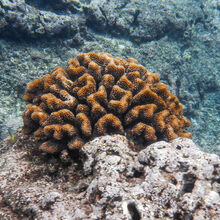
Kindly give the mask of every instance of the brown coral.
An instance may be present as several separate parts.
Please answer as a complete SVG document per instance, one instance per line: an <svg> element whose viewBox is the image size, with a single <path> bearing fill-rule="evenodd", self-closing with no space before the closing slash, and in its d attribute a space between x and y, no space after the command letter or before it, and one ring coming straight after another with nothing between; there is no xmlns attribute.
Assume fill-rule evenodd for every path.
<svg viewBox="0 0 220 220"><path fill-rule="evenodd" d="M51 153L59 152L65 148L70 150L81 147L89 140L96 136L115 133L125 134L136 142L146 145L158 140L171 140L179 136L184 137L191 137L190 133L183 130L186 127L190 126L190 122L182 115L183 109L177 97L169 92L168 88L165 84L161 83L158 75L150 72L133 58L123 59L118 57L114 58L109 54L105 53L92 53L79 54L76 60L72 59L68 61L68 67L65 71L61 66L56 68L49 74L28 84L24 98L27 101L31 103L26 108L23 114L24 125L23 129L25 133L32 133L42 141L40 149L46 152Z"/></svg>

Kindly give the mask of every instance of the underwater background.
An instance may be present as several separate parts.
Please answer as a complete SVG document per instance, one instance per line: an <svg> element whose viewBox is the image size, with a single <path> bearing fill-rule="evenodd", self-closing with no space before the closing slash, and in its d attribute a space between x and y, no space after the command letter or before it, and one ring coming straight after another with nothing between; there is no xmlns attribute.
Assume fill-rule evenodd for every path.
<svg viewBox="0 0 220 220"><path fill-rule="evenodd" d="M23 100L26 84L37 77L41 77L58 66L66 67L67 59L75 58L77 54L93 51L111 53L114 57L118 56L124 58L131 57L136 59L149 70L159 74L163 82L169 86L170 91L176 95L184 107L184 114L191 122L191 126L188 130L192 132L194 142L199 145L202 150L216 153L220 155L220 20L220 2L216 0L119 0L36 0L0 0L0 141L9 136L8 129L15 131L23 125L21 116L26 104Z"/></svg>

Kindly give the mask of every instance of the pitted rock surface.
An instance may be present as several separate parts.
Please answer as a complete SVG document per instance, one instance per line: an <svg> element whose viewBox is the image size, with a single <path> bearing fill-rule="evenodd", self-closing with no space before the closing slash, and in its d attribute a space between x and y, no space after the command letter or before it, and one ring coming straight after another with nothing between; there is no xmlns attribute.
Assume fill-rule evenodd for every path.
<svg viewBox="0 0 220 220"><path fill-rule="evenodd" d="M179 138L169 143L163 141L157 142L138 152L132 151L126 138L120 135L98 137L81 148L79 153L78 160L69 164L60 165L60 159L53 156L37 155L36 149L26 136L20 136L16 143L5 152L1 154L0 167L0 193L1 197L0 204L0 218L27 219L100 219L208 219L218 219L220 212L220 186L219 182L220 166L220 158L216 155L202 152L190 139ZM1 149L8 147L7 140L0 145Z"/></svg>

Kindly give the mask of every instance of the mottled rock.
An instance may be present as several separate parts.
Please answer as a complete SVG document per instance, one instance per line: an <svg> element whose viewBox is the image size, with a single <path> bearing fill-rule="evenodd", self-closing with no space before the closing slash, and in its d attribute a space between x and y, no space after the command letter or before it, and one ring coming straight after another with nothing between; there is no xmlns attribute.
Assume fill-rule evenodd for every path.
<svg viewBox="0 0 220 220"><path fill-rule="evenodd" d="M50 2L41 5L41 1L26 1L22 0L18 1L14 0L4 0L0 2L0 29L1 33L0 35L19 38L20 37L27 37L31 38L48 37L58 36L59 35L63 37L71 36L72 38L79 33L82 25L85 25L85 19L81 16L76 15L81 11L72 11L66 8L66 13L62 13L56 8L47 7L54 3ZM62 3L65 9L66 4ZM58 7L56 3L55 6ZM67 12L70 11L70 13Z"/></svg>
<svg viewBox="0 0 220 220"><path fill-rule="evenodd" d="M16 37L24 35L35 38L42 36L47 37L57 35L64 37L68 37L80 33L85 36L83 29L87 26L93 30L119 37L124 37L134 42L142 43L148 41L157 40L167 35L171 35L173 37L178 36L189 39L192 35L191 25L204 20L203 10L201 4L188 0L175 2L171 0L163 1L158 0L150 1L141 1L135 0L131 1L123 0L120 1L116 0L106 1L108 0L93 0L89 1L69 0L58 0L54 1L50 0L47 1L23 0L18 1L14 0L2 0L0 3L0 28L2 35L11 36L16 33ZM208 24L208 26L216 26L216 24ZM205 6L203 6L207 10L211 10Z"/></svg>
<svg viewBox="0 0 220 220"><path fill-rule="evenodd" d="M125 0L121 1L114 0L110 1L104 0L91 0L90 4L84 7L84 11L88 21L87 22L90 27L101 32L108 30L107 31L115 36L123 36L135 42L142 43L145 41L149 41L158 39L168 35L185 37L190 38L190 32L189 28L193 22L194 23L202 19L203 17L202 11L198 4L189 0L183 2L179 1L170 1L172 0L164 1L159 0L149 1L129 1ZM190 7L185 7L186 4Z"/></svg>
<svg viewBox="0 0 220 220"><path fill-rule="evenodd" d="M124 136L116 135L99 137L90 142L72 156L72 161L69 165L65 164L57 157L40 154L38 151L33 137L29 138L18 133L18 138L16 143L10 147L7 141L1 143L0 149L9 147L8 150L0 155L0 209L0 218L45 219L154 219L218 219L220 212L220 186L219 182L220 170L220 158L216 155L202 152L191 140L179 138L170 143L164 141L155 143L139 151L133 151L128 141ZM52 166L55 172L49 172Z"/></svg>

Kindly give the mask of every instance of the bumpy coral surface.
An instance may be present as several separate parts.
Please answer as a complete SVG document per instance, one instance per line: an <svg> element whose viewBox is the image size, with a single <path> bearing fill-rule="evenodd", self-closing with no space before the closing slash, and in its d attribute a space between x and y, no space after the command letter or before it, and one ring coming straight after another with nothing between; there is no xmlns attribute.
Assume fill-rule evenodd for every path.
<svg viewBox="0 0 220 220"><path fill-rule="evenodd" d="M109 54L105 53L92 53L79 54L76 60L72 59L68 61L68 69L64 69L60 67L55 68L50 74L46 74L43 78L37 79L28 84L24 99L32 104L27 105L23 115L24 125L23 129L25 133L32 133L42 141L40 149L49 153L55 153L67 148L70 150L78 148L82 146L88 141L97 136L116 133L125 135L138 144L145 146L158 140L171 140L178 137L191 137L190 133L183 130L186 127L190 126L190 122L183 116L183 109L177 97L169 92L167 86L160 82L159 76L150 72L133 58L123 59L118 57L114 58Z"/></svg>

